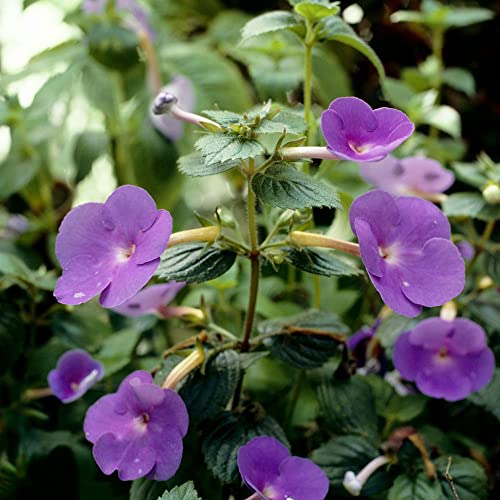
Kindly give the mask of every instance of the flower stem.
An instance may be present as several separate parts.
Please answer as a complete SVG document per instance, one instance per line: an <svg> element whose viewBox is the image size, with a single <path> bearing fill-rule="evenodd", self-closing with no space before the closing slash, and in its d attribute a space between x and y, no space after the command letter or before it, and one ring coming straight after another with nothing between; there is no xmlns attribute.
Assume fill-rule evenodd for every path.
<svg viewBox="0 0 500 500"><path fill-rule="evenodd" d="M319 159L340 160L325 147L314 146L294 147L282 148L281 153L283 160L287 160L291 161L298 160L306 158L311 159L315 158Z"/></svg>
<svg viewBox="0 0 500 500"><path fill-rule="evenodd" d="M311 138L314 134L315 130L314 118L312 114L312 55L313 43L306 38L310 37L306 37L305 46L304 76L303 96L304 104L304 117L308 126L307 133L307 139L306 144L310 145ZM311 27L308 22L307 27L308 35L311 29Z"/></svg>
<svg viewBox="0 0 500 500"><path fill-rule="evenodd" d="M168 248L181 244L194 241L203 242L213 242L219 235L221 229L217 226L208 226L210 227L205 227L188 230L177 232L172 234L169 240Z"/></svg>
<svg viewBox="0 0 500 500"><path fill-rule="evenodd" d="M360 257L359 245L354 243L336 239L319 234L299 231L294 231L290 233L290 239L301 246L312 247L320 247L333 248L352 255Z"/></svg>

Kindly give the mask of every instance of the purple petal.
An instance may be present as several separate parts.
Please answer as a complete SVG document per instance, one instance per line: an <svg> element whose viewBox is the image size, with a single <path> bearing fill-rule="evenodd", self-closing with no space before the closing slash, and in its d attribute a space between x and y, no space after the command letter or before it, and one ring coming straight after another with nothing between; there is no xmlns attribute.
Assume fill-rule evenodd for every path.
<svg viewBox="0 0 500 500"><path fill-rule="evenodd" d="M475 253L475 249L474 248L468 241L464 240L462 240L456 245L461 255L464 260L471 260Z"/></svg>
<svg viewBox="0 0 500 500"><path fill-rule="evenodd" d="M429 307L439 306L459 295L465 286L465 275L464 262L455 246L451 241L440 238L433 238L427 241L419 255L411 256L405 256L397 265L401 274L403 294L412 302Z"/></svg>
<svg viewBox="0 0 500 500"><path fill-rule="evenodd" d="M436 352L443 347L446 346L446 340L449 335L454 329L454 322L446 321L439 318L429 318L422 321L410 332L408 340L413 346L417 346L424 349Z"/></svg>
<svg viewBox="0 0 500 500"><path fill-rule="evenodd" d="M82 255L67 262L62 275L58 280L53 294L59 303L70 305L77 305L86 302L104 290L110 283L112 279L112 272L113 260L107 256L101 260L97 260L95 256L88 256Z"/></svg>
<svg viewBox="0 0 500 500"><path fill-rule="evenodd" d="M393 108L382 107L373 111L376 118L378 125L374 133L377 139L375 142L386 145L392 149L394 149L411 135L414 130L414 126L403 112Z"/></svg>
<svg viewBox="0 0 500 500"><path fill-rule="evenodd" d="M80 397L93 385L103 377L103 368L101 364L93 359L86 351L80 349L76 349L67 352L59 358L56 369L52 370L48 376L48 383L55 396L65 403L72 402Z"/></svg>
<svg viewBox="0 0 500 500"><path fill-rule="evenodd" d="M158 210L156 218L152 226L148 228L145 232L140 232L135 239L136 249L134 253L135 261L139 264L143 264L152 260L156 259L166 250L170 236L172 232L172 218L169 212L162 210Z"/></svg>
<svg viewBox="0 0 500 500"><path fill-rule="evenodd" d="M280 475L277 485L277 489L283 493L285 498L291 498L299 500L323 500L327 495L329 488L329 481L322 469L311 461L300 457L287 457L280 463Z"/></svg>
<svg viewBox="0 0 500 500"><path fill-rule="evenodd" d="M156 443L149 443L147 439L138 439L136 438L130 442L118 467L118 475L119 479L124 481L137 479L150 473L155 465L157 452ZM94 448L94 457L96 454L95 450L99 442L99 440Z"/></svg>
<svg viewBox="0 0 500 500"><path fill-rule="evenodd" d="M342 128L350 131L362 126L367 132L372 132L377 128L378 124L374 111L366 102L356 97L341 97L332 101L328 109L336 113L339 118L342 125ZM357 133L360 133L358 129Z"/></svg>
<svg viewBox="0 0 500 500"><path fill-rule="evenodd" d="M175 430L168 429L164 430L155 442L156 456L156 465L152 470L150 474L150 479L160 480L160 481L169 479L175 474L179 467L182 460L183 448L182 436Z"/></svg>
<svg viewBox="0 0 500 500"><path fill-rule="evenodd" d="M448 347L450 351L456 354L463 355L470 353L477 353L483 350L487 346L486 339L486 335L482 327L476 323L466 318L457 318L451 322L452 326L452 330L451 335L448 335Z"/></svg>
<svg viewBox="0 0 500 500"><path fill-rule="evenodd" d="M176 428L182 438L187 434L189 422L188 412L184 403L180 396L175 391L168 389L162 389L164 393L164 401L162 406L156 409L153 417L151 421L152 425L160 424L164 427L176 427ZM152 428L153 433L155 429Z"/></svg>
<svg viewBox="0 0 500 500"><path fill-rule="evenodd" d="M375 332L372 328L364 328L351 336L347 340L347 346L350 351L354 351L359 344L365 340L372 338Z"/></svg>
<svg viewBox="0 0 500 500"><path fill-rule="evenodd" d="M474 392L479 390L488 384L491 380L494 374L495 368L495 358L491 349L485 348L484 350L474 356L469 355L459 359L461 372L467 374L468 377L471 383L471 391Z"/></svg>
<svg viewBox="0 0 500 500"><path fill-rule="evenodd" d="M261 436L252 439L245 445L239 448L238 455L238 465L240 473L244 481L248 486L256 491L261 491L267 486L274 485L279 475L281 462L290 455L286 446L273 437Z"/></svg>
<svg viewBox="0 0 500 500"><path fill-rule="evenodd" d="M393 353L393 362L395 367L400 373L403 378L410 381L415 381L422 364L420 360L423 349L419 346L416 346L410 342L410 334L413 332L407 331L401 333L398 337L394 346Z"/></svg>
<svg viewBox="0 0 500 500"><path fill-rule="evenodd" d="M422 311L422 307L407 298L402 290L402 283L400 274L398 269L394 269L394 266L386 266L383 277L379 278L369 273L369 276L374 286L381 296L384 303L396 312L407 317L416 317Z"/></svg>
<svg viewBox="0 0 500 500"><path fill-rule="evenodd" d="M393 194L401 194L405 192L406 182L406 171L401 160L389 155L385 158L379 161L360 164L360 175L364 180L378 188Z"/></svg>
<svg viewBox="0 0 500 500"><path fill-rule="evenodd" d="M99 436L93 448L93 455L96 462L99 467L104 474L109 475L113 473L119 466L126 451L126 448L131 442L117 439L116 436L110 433L107 433Z"/></svg>
<svg viewBox="0 0 500 500"><path fill-rule="evenodd" d="M390 234L389 228L400 223L400 213L395 200L390 194L380 190L374 190L366 193L355 199L350 208L349 217L352 230L356 235L356 231L354 222L357 217L364 219L370 224L371 230L380 245L385 245L387 239Z"/></svg>
<svg viewBox="0 0 500 500"><path fill-rule="evenodd" d="M116 268L111 282L107 288L102 292L99 302L103 307L112 308L117 306L123 303L144 287L151 278L158 267L160 262L160 258L151 261L143 264L137 265L133 256L127 262L120 265Z"/></svg>
<svg viewBox="0 0 500 500"><path fill-rule="evenodd" d="M134 296L117 307L113 308L114 311L125 316L140 316L148 314L156 313L160 307L168 304L185 285L185 282L178 282L173 281L163 284L150 286L140 291Z"/></svg>
<svg viewBox="0 0 500 500"><path fill-rule="evenodd" d="M379 246L368 222L364 219L358 216L354 221L355 232L358 238L360 249L361 258L368 272L373 275L379 277L383 277L383 267L384 263L379 253Z"/></svg>
<svg viewBox="0 0 500 500"><path fill-rule="evenodd" d="M126 246L136 243L135 238L139 232L147 231L153 224L157 217L157 210L155 202L149 194L143 189L136 186L129 185L125 185L116 189L108 198L104 204L101 217L104 227L109 230L113 230L113 235L115 242L119 245L125 244Z"/></svg>
<svg viewBox="0 0 500 500"><path fill-rule="evenodd" d="M97 263L104 258L111 257L112 251L110 247L112 242L111 234L103 225L101 221L101 217L103 209L103 204L99 203L86 203L72 209L65 217L61 223L56 241L55 249L56 255L64 271L77 258L85 257L88 260L93 257Z"/></svg>
<svg viewBox="0 0 500 500"><path fill-rule="evenodd" d="M120 439L130 431L130 416L127 412L122 410L119 404L120 398L115 394L109 394L98 399L87 411L84 422L84 430L86 439L92 443L96 443L100 436L107 433L111 433Z"/></svg>

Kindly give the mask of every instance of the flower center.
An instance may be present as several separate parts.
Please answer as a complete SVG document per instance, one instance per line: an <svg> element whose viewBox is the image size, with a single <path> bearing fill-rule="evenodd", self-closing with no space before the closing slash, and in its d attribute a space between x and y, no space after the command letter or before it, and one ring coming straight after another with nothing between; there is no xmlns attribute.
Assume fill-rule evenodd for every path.
<svg viewBox="0 0 500 500"><path fill-rule="evenodd" d="M438 352L438 356L441 358L447 358L448 356L448 349L445 347L441 347Z"/></svg>
<svg viewBox="0 0 500 500"><path fill-rule="evenodd" d="M278 498L276 490L270 485L264 487L261 493L267 498L271 500L273 500L276 498Z"/></svg>
<svg viewBox="0 0 500 500"><path fill-rule="evenodd" d="M372 146L370 144L360 145L353 143L355 142L349 141L348 144L352 151L359 153L363 153L370 150Z"/></svg>
<svg viewBox="0 0 500 500"><path fill-rule="evenodd" d="M135 244L131 244L128 248L119 248L117 251L117 260L120 262L127 262L134 253L136 249L136 245Z"/></svg>
<svg viewBox="0 0 500 500"><path fill-rule="evenodd" d="M393 248L387 248L379 247L379 256L383 259L388 263L395 263L397 258L397 254Z"/></svg>
<svg viewBox="0 0 500 500"><path fill-rule="evenodd" d="M137 429L141 432L145 432L147 428L148 423L150 420L150 416L147 412L143 412L135 419L135 425Z"/></svg>

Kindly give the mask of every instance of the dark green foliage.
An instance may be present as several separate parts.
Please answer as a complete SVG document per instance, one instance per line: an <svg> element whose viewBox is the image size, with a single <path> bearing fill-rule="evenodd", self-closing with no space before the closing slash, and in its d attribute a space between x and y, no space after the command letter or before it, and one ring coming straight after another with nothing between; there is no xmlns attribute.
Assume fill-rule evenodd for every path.
<svg viewBox="0 0 500 500"><path fill-rule="evenodd" d="M155 274L166 281L172 280L181 281L185 281L189 283L199 283L214 279L228 271L234 263L236 257L236 253L226 250L222 250L215 247L209 247L200 243L187 243L172 248L168 250L162 255L161 262Z"/></svg>

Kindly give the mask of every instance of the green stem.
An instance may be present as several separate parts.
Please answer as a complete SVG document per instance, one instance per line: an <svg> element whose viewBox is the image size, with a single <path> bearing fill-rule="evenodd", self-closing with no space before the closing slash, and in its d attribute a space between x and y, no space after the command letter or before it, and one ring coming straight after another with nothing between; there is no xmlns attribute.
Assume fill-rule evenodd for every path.
<svg viewBox="0 0 500 500"><path fill-rule="evenodd" d="M304 370L299 370L296 376L290 395L288 403L286 408L285 419L285 427L289 428L292 422L295 409L299 398L302 382L305 374Z"/></svg>

